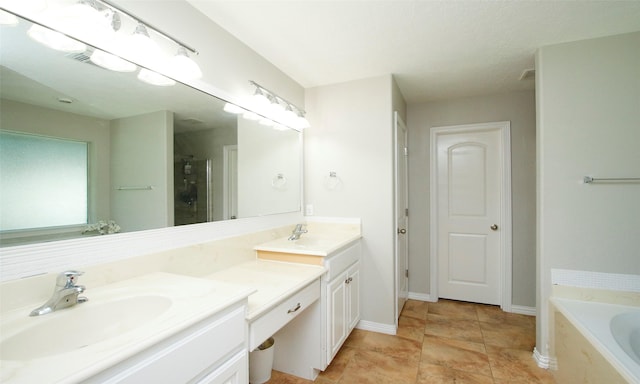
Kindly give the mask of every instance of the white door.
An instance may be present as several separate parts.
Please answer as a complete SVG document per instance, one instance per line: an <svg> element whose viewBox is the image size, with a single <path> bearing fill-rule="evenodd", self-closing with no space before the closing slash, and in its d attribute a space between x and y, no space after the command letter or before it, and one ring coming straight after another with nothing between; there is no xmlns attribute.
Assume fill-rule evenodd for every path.
<svg viewBox="0 0 640 384"><path fill-rule="evenodd" d="M408 228L407 212L408 208L407 146L406 141L407 132L406 125L395 111L395 137L396 135L395 158L396 167L395 172L395 196L396 230L397 235L395 255L396 263L395 269L396 279L396 299L397 303L395 316L396 322L408 297Z"/></svg>
<svg viewBox="0 0 640 384"><path fill-rule="evenodd" d="M503 252L502 240L504 221L504 172L505 146L503 132L504 123L495 123L458 127L442 130L435 136L436 162L436 212L432 212L436 217L437 287L438 297L489 304L502 304Z"/></svg>

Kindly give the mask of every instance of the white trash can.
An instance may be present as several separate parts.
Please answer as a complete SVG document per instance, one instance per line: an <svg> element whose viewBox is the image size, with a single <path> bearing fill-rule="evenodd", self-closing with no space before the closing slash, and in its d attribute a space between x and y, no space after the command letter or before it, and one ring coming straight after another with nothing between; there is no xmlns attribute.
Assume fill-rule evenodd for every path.
<svg viewBox="0 0 640 384"><path fill-rule="evenodd" d="M270 380L274 357L274 339L272 336L249 354L249 382L252 384L261 384Z"/></svg>

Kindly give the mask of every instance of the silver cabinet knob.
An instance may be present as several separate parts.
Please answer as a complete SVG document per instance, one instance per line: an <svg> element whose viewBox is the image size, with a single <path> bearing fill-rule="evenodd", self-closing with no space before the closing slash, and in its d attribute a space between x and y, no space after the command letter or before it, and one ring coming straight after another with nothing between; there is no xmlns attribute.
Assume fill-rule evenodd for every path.
<svg viewBox="0 0 640 384"><path fill-rule="evenodd" d="M494 231L496 231L498 229L498 225L496 224L492 224L494 225L491 225L490 229Z"/></svg>
<svg viewBox="0 0 640 384"><path fill-rule="evenodd" d="M406 232L406 229L402 228L401 230L400 228L396 231L400 234L406 234L407 230Z"/></svg>

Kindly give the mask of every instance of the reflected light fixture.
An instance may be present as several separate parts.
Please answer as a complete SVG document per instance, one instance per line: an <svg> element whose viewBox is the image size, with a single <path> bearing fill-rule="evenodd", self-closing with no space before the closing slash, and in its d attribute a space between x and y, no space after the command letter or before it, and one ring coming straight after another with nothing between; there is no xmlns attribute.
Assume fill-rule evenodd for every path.
<svg viewBox="0 0 640 384"><path fill-rule="evenodd" d="M64 52L77 53L86 51L87 47L86 45L61 33L34 23L27 32L28 36L34 40L52 49Z"/></svg>
<svg viewBox="0 0 640 384"><path fill-rule="evenodd" d="M244 111L246 110L234 104L230 103L226 102L223 109L226 112L233 114L238 114L246 112Z"/></svg>
<svg viewBox="0 0 640 384"><path fill-rule="evenodd" d="M123 59L117 56L98 49L95 49L93 53L90 56L90 60L97 65L110 70L120 72L132 72L136 70L137 66L129 61Z"/></svg>
<svg viewBox="0 0 640 384"><path fill-rule="evenodd" d="M290 102L271 91L265 88L253 81L249 81L251 85L257 87L251 100L252 104L252 109L261 114L268 119L272 120L274 123L286 126L299 131L311 127L308 121L305 117L305 112Z"/></svg>
<svg viewBox="0 0 640 384"><path fill-rule="evenodd" d="M156 72L143 68L141 68L139 73L137 77L142 81L152 85L161 86L172 86L176 84L174 80L160 74Z"/></svg>

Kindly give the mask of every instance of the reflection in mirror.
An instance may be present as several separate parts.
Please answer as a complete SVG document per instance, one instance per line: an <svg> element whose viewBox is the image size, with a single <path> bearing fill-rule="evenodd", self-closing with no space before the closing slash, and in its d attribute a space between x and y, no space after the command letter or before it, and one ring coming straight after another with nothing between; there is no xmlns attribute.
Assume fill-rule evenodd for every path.
<svg viewBox="0 0 640 384"><path fill-rule="evenodd" d="M0 221L0 246L87 236L100 233L95 225L102 221L108 226L110 220L124 232L204 222L299 211L301 198L301 133L290 129L278 130L224 111L225 101L182 84L160 87L139 81L135 72L117 72L95 65L91 58L96 49L88 46L85 51L71 54L53 50L35 42L26 35L31 22L21 20L16 26L1 25L0 44L2 51L0 58L0 129L7 134L23 134L38 138L47 138L85 144L87 149L86 184L86 217L78 223L67 225L44 224L17 229L15 223ZM4 159L0 165L2 212L9 205L25 211L38 205L32 198L20 199L3 191L25 191L29 189L53 190L51 183L64 186L70 181L45 158L43 168L55 181L45 181L35 173L20 167L21 179L15 182ZM54 211L63 201L59 199L39 209ZM81 234L91 225L89 233Z"/></svg>

